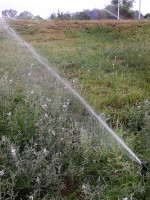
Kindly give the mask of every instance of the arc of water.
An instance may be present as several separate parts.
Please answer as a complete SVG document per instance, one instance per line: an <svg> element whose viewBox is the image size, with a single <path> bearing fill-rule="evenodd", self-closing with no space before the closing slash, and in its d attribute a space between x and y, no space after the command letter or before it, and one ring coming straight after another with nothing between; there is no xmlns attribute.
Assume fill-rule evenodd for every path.
<svg viewBox="0 0 150 200"><path fill-rule="evenodd" d="M118 19L120 19L120 17L107 10L103 8L102 10L103 10L110 14Z"/></svg>
<svg viewBox="0 0 150 200"><path fill-rule="evenodd" d="M41 64L60 81L63 85L69 89L69 90L74 96L76 98L83 104L91 115L94 116L101 126L102 125L115 139L129 154L133 160L137 162L137 164L141 165L141 161L140 160L132 151L124 142L108 125L104 122L100 116L96 114L96 113L91 107L80 95L76 90L72 88L70 84L66 81L53 69L49 66L48 61L44 59L39 55L36 52L33 47L26 42L19 36L17 34L13 29L9 27L9 25L5 22L3 20L3 25L9 34L13 37L19 42L23 45L27 47L28 49Z"/></svg>

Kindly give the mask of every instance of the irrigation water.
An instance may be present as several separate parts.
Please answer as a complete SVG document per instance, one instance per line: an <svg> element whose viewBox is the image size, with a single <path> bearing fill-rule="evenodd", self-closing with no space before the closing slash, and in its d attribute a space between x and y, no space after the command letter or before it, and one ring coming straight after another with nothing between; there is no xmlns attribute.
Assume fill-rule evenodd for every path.
<svg viewBox="0 0 150 200"><path fill-rule="evenodd" d="M140 165L141 163L140 159L135 155L132 151L118 135L109 127L106 123L91 107L81 96L75 89L73 89L71 85L65 80L49 65L48 61L43 58L35 51L33 47L26 42L11 28L10 27L5 21L1 21L1 27L9 36L13 38L23 47L28 49L31 54L42 66L42 68L45 68L47 72L48 72L61 83L61 85L68 89L69 93L70 93L77 99L78 99L91 115L92 117L96 119L99 124L99 126L104 128L106 132L104 136L102 137L107 137L106 133L108 134L109 133L118 143L127 153L134 161ZM69 102L62 106L68 106ZM54 90L52 91L57 90L57 85ZM94 131L94 126L93 129ZM46 105L45 106L46 108Z"/></svg>

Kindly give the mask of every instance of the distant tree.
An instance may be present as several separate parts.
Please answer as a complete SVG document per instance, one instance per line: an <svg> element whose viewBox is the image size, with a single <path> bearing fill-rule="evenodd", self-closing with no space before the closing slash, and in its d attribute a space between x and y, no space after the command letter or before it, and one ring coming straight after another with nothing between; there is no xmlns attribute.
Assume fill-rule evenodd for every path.
<svg viewBox="0 0 150 200"><path fill-rule="evenodd" d="M124 7L124 9L129 10L133 8L133 4L135 0L119 0L120 6ZM116 6L118 6L118 0L112 0L111 3L111 5Z"/></svg>
<svg viewBox="0 0 150 200"><path fill-rule="evenodd" d="M148 14L145 14L144 18L149 19L150 19L150 13L146 13Z"/></svg>
<svg viewBox="0 0 150 200"><path fill-rule="evenodd" d="M11 10L6 10L2 11L2 18L9 19L16 19L17 15L17 11L15 10L9 9Z"/></svg>
<svg viewBox="0 0 150 200"><path fill-rule="evenodd" d="M57 18L57 15L54 13L52 13L48 18L49 20L53 20Z"/></svg>
<svg viewBox="0 0 150 200"><path fill-rule="evenodd" d="M84 10L84 12L85 12L90 16L92 20L98 20L99 18L99 14L100 10L98 9L94 9L92 10Z"/></svg>
<svg viewBox="0 0 150 200"><path fill-rule="evenodd" d="M34 18L33 14L31 12L25 11L21 13L20 13L18 17L17 18L17 19L22 20L33 20Z"/></svg>
<svg viewBox="0 0 150 200"><path fill-rule="evenodd" d="M133 11L134 19L139 19L139 12L140 11L137 10ZM140 15L141 20L142 19L144 18L144 17L142 13Z"/></svg>
<svg viewBox="0 0 150 200"><path fill-rule="evenodd" d="M57 19L60 20L71 20L71 18L72 18L70 13L65 13L61 12L60 14L59 10L57 14Z"/></svg>
<svg viewBox="0 0 150 200"><path fill-rule="evenodd" d="M34 20L43 20L42 16L41 18L40 15L36 15L34 18Z"/></svg>
<svg viewBox="0 0 150 200"><path fill-rule="evenodd" d="M57 14L53 13L50 15L48 19L53 20L71 20L72 18L71 14L68 12L67 13L59 12L58 10Z"/></svg>
<svg viewBox="0 0 150 200"><path fill-rule="evenodd" d="M134 12L132 11L134 0L121 0L119 1L120 5L120 15L122 19L133 19L134 17ZM118 0L112 0L110 5L106 6L106 10L108 10L117 16L118 8Z"/></svg>
<svg viewBox="0 0 150 200"><path fill-rule="evenodd" d="M80 12L78 12L74 14L74 19L79 20L91 20L91 16L87 13L84 11Z"/></svg>

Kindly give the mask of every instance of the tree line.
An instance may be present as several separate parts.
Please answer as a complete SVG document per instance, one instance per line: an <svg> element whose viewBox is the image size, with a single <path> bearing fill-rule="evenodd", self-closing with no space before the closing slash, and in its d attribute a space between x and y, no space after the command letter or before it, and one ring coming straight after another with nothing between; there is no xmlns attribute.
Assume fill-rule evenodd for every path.
<svg viewBox="0 0 150 200"><path fill-rule="evenodd" d="M67 13L62 12L52 13L48 18L48 20L94 20L111 19L115 19L117 18L118 8L118 0L111 0L110 4L105 7L104 9L100 9L84 10L80 12L71 13L67 12ZM9 19L28 20L44 20L43 18L38 15L34 16L31 12L27 11L21 12L18 16L18 12L15 10L9 9L11 10L6 10L2 11L2 18ZM120 0L120 18L123 19L137 19L139 14L139 13L136 9L136 11L133 10L133 6L134 0ZM150 13L147 13L144 17L141 13L141 18L150 18Z"/></svg>

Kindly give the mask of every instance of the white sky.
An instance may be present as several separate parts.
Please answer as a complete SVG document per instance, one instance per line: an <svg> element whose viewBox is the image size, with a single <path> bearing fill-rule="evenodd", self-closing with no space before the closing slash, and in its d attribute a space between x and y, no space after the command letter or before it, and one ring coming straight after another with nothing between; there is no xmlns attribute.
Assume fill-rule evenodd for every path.
<svg viewBox="0 0 150 200"><path fill-rule="evenodd" d="M57 13L58 10L64 12L68 12L66 11L72 12L81 11L84 9L91 9L96 8L100 9L105 7L105 5L109 4L111 0L0 0L0 18L1 16L1 11L5 10L6 9L13 9L18 11L18 15L21 12L25 11L29 11L34 15L39 15L44 18L47 18L50 14L54 12ZM142 14L150 13L150 0L141 0L141 10ZM138 10L139 8L139 0L135 0L134 6L134 10Z"/></svg>

